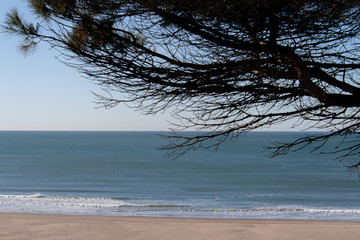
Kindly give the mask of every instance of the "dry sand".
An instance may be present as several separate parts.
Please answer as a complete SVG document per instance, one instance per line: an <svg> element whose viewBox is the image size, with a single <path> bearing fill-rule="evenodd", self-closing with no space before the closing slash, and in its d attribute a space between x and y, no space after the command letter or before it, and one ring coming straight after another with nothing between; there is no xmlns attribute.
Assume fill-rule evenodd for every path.
<svg viewBox="0 0 360 240"><path fill-rule="evenodd" d="M169 218L125 217L91 216L63 215L41 214L24 214L0 213L0 239L3 240L17 239L15 240L30 239L39 240L43 239L50 240L62 240L66 239L83 240L178 240L235 240L239 239L250 240L261 240L272 239L276 240L289 239L297 239L354 240L360 240L360 222L309 221L279 220L243 220L221 219L203 219Z"/></svg>

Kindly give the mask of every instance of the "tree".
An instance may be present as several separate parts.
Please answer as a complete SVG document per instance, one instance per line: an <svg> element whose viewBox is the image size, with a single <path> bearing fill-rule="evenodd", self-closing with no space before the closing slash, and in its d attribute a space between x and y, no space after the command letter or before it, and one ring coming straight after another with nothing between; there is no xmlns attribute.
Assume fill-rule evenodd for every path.
<svg viewBox="0 0 360 240"><path fill-rule="evenodd" d="M175 124L175 130L193 129L209 131L195 136L174 136L169 148L180 154L194 148L215 146L242 133L279 123L292 119L309 122L308 127L331 131L320 136L308 136L290 143L276 144L271 147L274 155L285 154L290 150L304 147L312 143L318 148L329 139L341 135L358 134L359 128L360 93L359 82L360 56L359 40L360 26L360 7L358 1L306 1L298 0L276 1L256 0L252 1L240 0L161 0L27 0L39 22L30 24L20 17L16 9L9 11L4 26L6 32L22 37L21 49L26 53L30 53L39 42L46 42L59 51L70 66L75 67L99 84L110 95L97 97L105 107L113 107L120 103L130 103L149 114L153 114L170 109L180 124ZM359 156L360 142L354 142L333 151L348 156ZM351 165L351 170L360 167L360 161Z"/></svg>

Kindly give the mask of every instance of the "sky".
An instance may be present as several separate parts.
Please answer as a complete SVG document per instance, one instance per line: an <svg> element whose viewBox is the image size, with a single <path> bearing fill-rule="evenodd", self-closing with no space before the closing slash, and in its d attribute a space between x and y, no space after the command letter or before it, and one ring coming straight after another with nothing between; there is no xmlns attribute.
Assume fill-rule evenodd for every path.
<svg viewBox="0 0 360 240"><path fill-rule="evenodd" d="M123 105L110 109L99 108L91 91L98 93L102 93L99 87L92 83L76 70L65 65L56 59L57 53L45 44L41 44L32 55L25 57L18 50L18 39L0 32L0 130L68 130L143 131L166 131L169 127L168 120L170 120L169 114L162 114L154 116L145 115ZM0 0L0 20L2 25L6 12L13 7L18 8L25 18L29 15L26 2L21 0Z"/></svg>
<svg viewBox="0 0 360 240"><path fill-rule="evenodd" d="M32 55L25 57L17 48L19 39L12 37L0 32L0 130L60 130L83 131L165 131L169 129L171 120L170 113L159 114L154 116L147 115L123 105L110 109L99 108L95 102L95 97L92 92L102 93L101 89L74 69L67 66L56 59L57 53L45 44L41 44ZM4 22L5 15L9 8L17 7L25 18L31 15L28 11L26 2L22 0L0 0L0 25ZM262 130L281 131L295 130L290 128L291 123L275 126Z"/></svg>

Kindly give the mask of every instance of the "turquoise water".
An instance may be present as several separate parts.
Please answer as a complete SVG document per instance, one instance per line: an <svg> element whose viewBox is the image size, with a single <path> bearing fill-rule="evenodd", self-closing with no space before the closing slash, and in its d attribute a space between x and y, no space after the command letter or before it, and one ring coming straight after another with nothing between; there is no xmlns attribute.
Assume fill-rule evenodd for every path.
<svg viewBox="0 0 360 240"><path fill-rule="evenodd" d="M154 132L0 132L0 212L18 212L132 216L237 218L288 219L319 219L360 221L360 182L356 176L351 176L343 166L334 156L310 153L306 150L275 158L268 158L264 147L275 141L294 140L305 133L277 133L261 132L246 134L236 141L223 144L217 152L201 149L176 159L165 158L165 151L157 150L167 142ZM332 149L336 144L331 142L325 148Z"/></svg>

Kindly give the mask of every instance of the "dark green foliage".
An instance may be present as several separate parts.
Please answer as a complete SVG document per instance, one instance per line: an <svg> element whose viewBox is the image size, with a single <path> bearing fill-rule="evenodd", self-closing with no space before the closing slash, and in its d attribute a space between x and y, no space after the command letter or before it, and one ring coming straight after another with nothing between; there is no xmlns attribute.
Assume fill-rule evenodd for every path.
<svg viewBox="0 0 360 240"><path fill-rule="evenodd" d="M31 22L30 24L23 21L19 15L18 11L16 9L12 9L7 15L6 18L4 30L8 33L10 34L17 35L23 38L20 48L21 52L25 54L26 55L32 53L35 49L38 42L37 38L40 25L38 24L37 23L35 27Z"/></svg>

